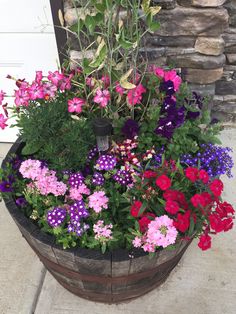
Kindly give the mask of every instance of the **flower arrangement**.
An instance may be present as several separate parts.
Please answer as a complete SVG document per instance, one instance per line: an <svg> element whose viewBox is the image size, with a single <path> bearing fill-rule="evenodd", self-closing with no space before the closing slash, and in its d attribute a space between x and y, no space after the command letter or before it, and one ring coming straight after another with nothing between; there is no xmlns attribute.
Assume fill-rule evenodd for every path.
<svg viewBox="0 0 236 314"><path fill-rule="evenodd" d="M93 43L97 48L91 61L84 56L82 62L72 69L65 63L61 71L49 72L46 76L38 70L33 82L16 79L14 115L24 146L19 156L13 155L11 161L0 173L0 190L3 195L12 195L17 206L45 232L52 234L64 248L77 246L102 250L118 248L139 248L151 253L163 248L173 248L177 242L199 237L198 245L203 251L211 247L211 235L230 230L233 226L234 210L231 205L221 199L223 184L219 177L226 173L230 178L233 164L229 148L222 148L217 137L221 128L220 124L211 120L207 105L207 99L190 92L178 73L173 69L149 65L139 59L139 43L145 32L154 30L158 25L154 18L160 8L150 6L150 1L142 1L143 16L138 14L141 2L129 4L124 1L102 1L99 5L92 1L93 10L87 10L84 19L75 27L79 38L86 28L88 35L99 35ZM0 101L3 112L0 116L0 126L3 130L8 124L8 106L5 102L6 93L0 91ZM126 23L130 23L129 18L124 21L119 18L121 8L127 11L127 15L132 17L131 26L137 28L128 41ZM94 123L97 119L102 123L106 123L112 133L96 134ZM147 24L147 30L141 33L144 16Z"/></svg>

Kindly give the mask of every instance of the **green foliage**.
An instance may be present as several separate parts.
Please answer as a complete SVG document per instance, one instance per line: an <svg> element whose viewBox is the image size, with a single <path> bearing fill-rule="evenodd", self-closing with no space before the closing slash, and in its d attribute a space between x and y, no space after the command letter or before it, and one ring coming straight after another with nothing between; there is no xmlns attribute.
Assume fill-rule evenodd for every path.
<svg viewBox="0 0 236 314"><path fill-rule="evenodd" d="M22 152L22 153L28 156L34 154L34 158L45 160L56 170L73 169L75 170L81 168L85 164L87 155L89 148L95 145L95 138L92 130L91 121L86 119L73 119L67 108L67 96L64 94L59 94L58 97L53 99L48 104L42 101L40 105L34 103L24 109L24 110L19 116L18 124L22 138L27 143Z"/></svg>

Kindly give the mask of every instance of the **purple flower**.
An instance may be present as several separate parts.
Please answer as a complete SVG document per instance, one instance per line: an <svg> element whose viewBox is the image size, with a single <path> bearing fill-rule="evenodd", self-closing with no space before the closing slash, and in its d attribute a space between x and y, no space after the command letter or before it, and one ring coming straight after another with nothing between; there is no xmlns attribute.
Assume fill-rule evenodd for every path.
<svg viewBox="0 0 236 314"><path fill-rule="evenodd" d="M72 222L74 221L79 222L81 219L86 218L89 216L89 213L85 206L85 204L83 200L79 200L81 201L77 201L72 205L71 205L69 209L71 221Z"/></svg>
<svg viewBox="0 0 236 314"><path fill-rule="evenodd" d="M7 180L5 181L1 181L0 184L0 192L13 192L12 182L11 180Z"/></svg>
<svg viewBox="0 0 236 314"><path fill-rule="evenodd" d="M23 207L24 207L28 204L26 200L23 196L19 197L15 200L16 205L22 208Z"/></svg>
<svg viewBox="0 0 236 314"><path fill-rule="evenodd" d="M166 94L166 95L170 96L174 94L175 93L174 84L172 81L168 80L169 81L165 81L161 83L159 89L161 92L165 92Z"/></svg>
<svg viewBox="0 0 236 314"><path fill-rule="evenodd" d="M105 180L102 174L98 172L94 173L92 180L92 183L96 186L102 186L105 182Z"/></svg>
<svg viewBox="0 0 236 314"><path fill-rule="evenodd" d="M172 138L175 128L175 127L172 121L169 119L165 117L166 118L160 118L159 121L158 126L155 130L155 132L156 134L166 138L170 140Z"/></svg>
<svg viewBox="0 0 236 314"><path fill-rule="evenodd" d="M201 110L203 106L204 98L200 95L195 92L193 92L192 95L192 99L185 99L185 101L188 107L188 111L186 117L186 119L195 119L199 117L200 115L200 110ZM192 111L191 111L191 107L196 110Z"/></svg>
<svg viewBox="0 0 236 314"><path fill-rule="evenodd" d="M104 170L109 171L114 169L117 163L116 158L114 156L110 155L104 155L100 156L96 163L96 167L100 170Z"/></svg>
<svg viewBox="0 0 236 314"><path fill-rule="evenodd" d="M67 229L69 233L75 232L78 237L82 236L85 231L89 229L89 225L81 222L74 221L69 224Z"/></svg>
<svg viewBox="0 0 236 314"><path fill-rule="evenodd" d="M211 177L217 177L221 175L225 174L229 177L233 177L231 172L234 164L232 158L229 153L233 150L228 147L223 147L215 145L208 143L210 144L202 144L199 151L195 154L186 154L181 156L180 161L183 166L190 166L197 167L200 163L200 168L206 170Z"/></svg>
<svg viewBox="0 0 236 314"><path fill-rule="evenodd" d="M121 130L124 135L129 139L133 139L136 135L138 135L139 130L140 128L137 121L130 119L128 119L125 123Z"/></svg>
<svg viewBox="0 0 236 314"><path fill-rule="evenodd" d="M22 161L19 157L20 156L14 156L12 158L11 156L9 163L13 166L11 167L15 170L18 170L20 166Z"/></svg>
<svg viewBox="0 0 236 314"><path fill-rule="evenodd" d="M78 186L82 185L84 181L84 179L83 175L79 172L77 173L71 174L69 178L68 182L71 187L78 188Z"/></svg>
<svg viewBox="0 0 236 314"><path fill-rule="evenodd" d="M47 214L47 221L50 226L54 228L55 228L61 225L64 221L66 217L66 209L57 207L56 206L53 210L49 210Z"/></svg>
<svg viewBox="0 0 236 314"><path fill-rule="evenodd" d="M90 150L88 154L87 159L89 161L93 160L98 154L98 149L96 145L95 147L94 147Z"/></svg>
<svg viewBox="0 0 236 314"><path fill-rule="evenodd" d="M176 99L175 101L172 97L168 96L167 98L166 96L163 102L161 110L161 114L165 113L168 110L172 108L175 108L176 106Z"/></svg>
<svg viewBox="0 0 236 314"><path fill-rule="evenodd" d="M128 171L124 170L118 170L114 176L113 177L114 180L118 183L125 186L130 184L133 183L132 177L130 173Z"/></svg>

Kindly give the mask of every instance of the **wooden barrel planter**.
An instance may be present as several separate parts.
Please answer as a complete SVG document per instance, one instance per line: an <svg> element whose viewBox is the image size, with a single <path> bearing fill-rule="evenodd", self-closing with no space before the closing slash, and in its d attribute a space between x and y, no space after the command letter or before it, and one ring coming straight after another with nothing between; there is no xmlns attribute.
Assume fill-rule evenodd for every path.
<svg viewBox="0 0 236 314"><path fill-rule="evenodd" d="M9 212L14 220L23 236L42 262L46 268L61 285L71 292L79 296L89 300L107 303L117 303L138 297L152 290L164 282L172 270L178 263L191 241L183 241L178 244L175 250L161 250L151 259L147 254L141 250L133 250L131 253L126 250L117 250L103 254L97 250L78 248L64 250L55 243L53 236L44 233L17 208L13 198L4 200ZM13 153L20 153L22 145L18 140L11 148L3 162L3 167L9 160L9 156Z"/></svg>

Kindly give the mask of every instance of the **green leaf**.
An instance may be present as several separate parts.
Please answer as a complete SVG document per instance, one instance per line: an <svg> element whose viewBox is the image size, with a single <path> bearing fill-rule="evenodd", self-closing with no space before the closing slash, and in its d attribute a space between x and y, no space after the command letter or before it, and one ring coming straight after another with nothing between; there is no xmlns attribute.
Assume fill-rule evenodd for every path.
<svg viewBox="0 0 236 314"><path fill-rule="evenodd" d="M25 145L21 152L23 156L24 155L30 155L35 153L38 152L41 147L42 146L38 143L29 143Z"/></svg>
<svg viewBox="0 0 236 314"><path fill-rule="evenodd" d="M106 249L106 244L105 241L102 245L101 249L103 254L105 253Z"/></svg>
<svg viewBox="0 0 236 314"><path fill-rule="evenodd" d="M147 207L147 203L145 200L142 204L142 205L138 213L138 217L140 217L144 212Z"/></svg>
<svg viewBox="0 0 236 314"><path fill-rule="evenodd" d="M194 231L194 227L195 225L193 217L190 217L190 225L188 233L189 236L192 236Z"/></svg>

